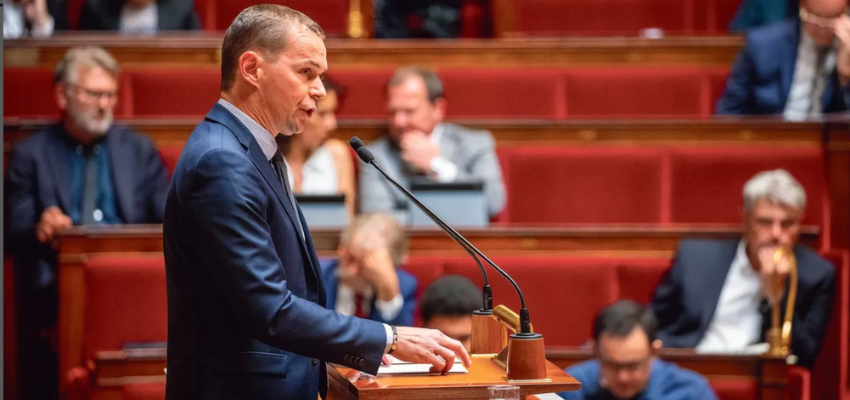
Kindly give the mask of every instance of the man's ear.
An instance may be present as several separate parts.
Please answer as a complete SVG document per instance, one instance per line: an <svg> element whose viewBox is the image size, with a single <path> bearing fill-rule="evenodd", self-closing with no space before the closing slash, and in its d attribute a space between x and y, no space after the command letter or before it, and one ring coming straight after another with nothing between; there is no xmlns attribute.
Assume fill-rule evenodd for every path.
<svg viewBox="0 0 850 400"><path fill-rule="evenodd" d="M435 116L438 121L442 121L446 114L447 106L447 102L445 98L439 98L435 100L434 104L436 116Z"/></svg>
<svg viewBox="0 0 850 400"><path fill-rule="evenodd" d="M68 105L68 98L67 91L68 87L65 83L59 82L54 87L54 93L57 105L63 111L67 109Z"/></svg>
<svg viewBox="0 0 850 400"><path fill-rule="evenodd" d="M655 339L651 344L651 349L653 356L657 356L663 346L663 341L659 339Z"/></svg>
<svg viewBox="0 0 850 400"><path fill-rule="evenodd" d="M261 66L263 62L263 59L261 55L253 51L247 51L240 56L238 61L237 68L238 74L249 84L256 87L259 86L259 75Z"/></svg>

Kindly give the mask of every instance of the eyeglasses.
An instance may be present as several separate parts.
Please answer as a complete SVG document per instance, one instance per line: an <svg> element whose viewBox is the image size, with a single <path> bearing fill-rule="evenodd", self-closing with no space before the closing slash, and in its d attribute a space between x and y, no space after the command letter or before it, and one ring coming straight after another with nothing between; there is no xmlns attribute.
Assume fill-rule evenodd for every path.
<svg viewBox="0 0 850 400"><path fill-rule="evenodd" d="M608 370L614 371L618 371L623 370L632 372L640 369L647 365L647 363L652 359L649 357L635 361L622 363L600 357L600 364L601 368Z"/></svg>
<svg viewBox="0 0 850 400"><path fill-rule="evenodd" d="M804 8L801 7L799 14L801 20L807 23L809 23L821 28L828 29L833 29L839 17L824 17L813 14L809 12ZM842 16L844 13L842 11Z"/></svg>
<svg viewBox="0 0 850 400"><path fill-rule="evenodd" d="M83 95L84 100L91 103L98 102L102 98L106 98L109 103L114 103L117 99L117 91L99 91L91 90L75 84L71 84L70 87L79 89Z"/></svg>

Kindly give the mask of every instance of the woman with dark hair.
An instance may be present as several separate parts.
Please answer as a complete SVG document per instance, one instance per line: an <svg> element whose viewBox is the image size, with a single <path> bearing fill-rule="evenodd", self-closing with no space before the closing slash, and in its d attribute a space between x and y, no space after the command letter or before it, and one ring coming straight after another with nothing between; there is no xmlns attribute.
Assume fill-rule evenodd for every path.
<svg viewBox="0 0 850 400"><path fill-rule="evenodd" d="M338 106L340 97L340 88L332 81L323 76L322 80L328 95L317 102L317 111L306 121L303 133L287 137L283 150L285 159L289 167L290 184L295 194L344 194L350 219L354 215L355 186L352 155L344 141L328 138L337 127L335 112Z"/></svg>

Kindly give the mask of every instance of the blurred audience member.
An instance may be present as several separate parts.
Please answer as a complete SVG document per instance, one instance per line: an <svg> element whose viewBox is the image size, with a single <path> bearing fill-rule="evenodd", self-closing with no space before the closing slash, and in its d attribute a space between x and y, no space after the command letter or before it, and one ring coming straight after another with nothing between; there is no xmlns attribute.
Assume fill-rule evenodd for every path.
<svg viewBox="0 0 850 400"><path fill-rule="evenodd" d="M460 33L460 17L462 0L376 0L374 5L376 12L376 37L392 39L417 38L457 38Z"/></svg>
<svg viewBox="0 0 850 400"><path fill-rule="evenodd" d="M482 308L482 292L470 280L464 277L455 275L449 275L436 280L427 288L422 297L420 309L425 328L437 329L449 337L462 342L466 349L470 351L472 327L472 312Z"/></svg>
<svg viewBox="0 0 850 400"><path fill-rule="evenodd" d="M406 67L395 72L388 83L388 116L389 136L376 141L369 146L377 162L391 175L407 186L415 179L424 179L435 182L483 181L489 216L495 216L503 209L505 202L505 191L493 137L488 131L474 131L443 121L447 105L441 80L433 71L419 67ZM373 168L360 168L360 206L363 211L379 211L390 212L410 207L408 201Z"/></svg>
<svg viewBox="0 0 850 400"><path fill-rule="evenodd" d="M413 326L417 279L400 268L406 259L408 241L405 233L391 215L375 213L358 216L342 233L338 253L339 259L323 263L322 268L324 284L327 291L327 308L333 309L343 314L365 318L392 325Z"/></svg>
<svg viewBox="0 0 850 400"><path fill-rule="evenodd" d="M747 115L761 114L784 115L787 119L798 120L819 116L823 113L846 111L850 105L850 89L847 84L850 77L850 17L846 16L847 0L803 0L800 10L800 17L752 30L747 35L745 46L734 62L723 94L716 105L716 113Z"/></svg>
<svg viewBox="0 0 850 400"><path fill-rule="evenodd" d="M730 32L741 32L782 21L796 16L799 10L799 0L744 0L740 5L729 26Z"/></svg>
<svg viewBox="0 0 850 400"><path fill-rule="evenodd" d="M657 321L651 310L629 300L623 300L606 307L598 313L594 322L592 345L595 359L571 366L565 370L582 383L581 390L559 393L565 400L606 400L610 399L671 400L685 399L696 400L717 400L716 396L704 377L657 358L663 341L656 339Z"/></svg>
<svg viewBox="0 0 850 400"><path fill-rule="evenodd" d="M81 30L94 30L117 31L130 34L154 34L160 31L201 30L201 25L194 8L194 2L187 0L87 0L83 6L80 17L79 26Z"/></svg>
<svg viewBox="0 0 850 400"><path fill-rule="evenodd" d="M3 39L13 39L29 37L42 38L51 36L55 30L68 30L67 11L67 3L63 0L8 0L3 2Z"/></svg>
<svg viewBox="0 0 850 400"><path fill-rule="evenodd" d="M17 143L12 150L6 183L7 239L15 258L17 304L26 310L19 313L22 398L55 398L56 376L45 375L45 371L57 372L56 365L44 364L51 354L50 343L43 339L56 320L57 299L56 272L56 255L52 243L55 236L73 225L129 224L162 222L168 179L168 174L152 142L145 136L112 125L114 108L117 98L119 67L110 54L101 48L83 47L69 49L56 68L54 76L56 101L64 114L60 122Z"/></svg>
<svg viewBox="0 0 850 400"><path fill-rule="evenodd" d="M287 137L283 140L285 159L289 167L289 176L290 184L296 194L320 195L341 193L345 195L345 200L350 219L354 215L355 193L355 183L352 157L348 145L336 139L329 139L330 134L338 128L335 112L339 103L340 91L336 84L324 76L322 80L328 96L318 101L316 113L306 122L303 133Z"/></svg>
<svg viewBox="0 0 850 400"><path fill-rule="evenodd" d="M784 311L787 298L788 263L786 259L774 264L774 253L781 246L791 247L796 258L799 280L794 312L791 349L799 359L798 363L809 368L814 364L825 332L833 302L835 272L831 263L798 242L806 200L804 189L790 174L783 170L760 172L745 184L743 192L744 231L742 240L686 240L681 242L673 266L656 289L651 306L660 320L659 337L669 347L695 348L703 352L738 352L753 344L765 341L765 333L770 327L770 305L780 306Z"/></svg>

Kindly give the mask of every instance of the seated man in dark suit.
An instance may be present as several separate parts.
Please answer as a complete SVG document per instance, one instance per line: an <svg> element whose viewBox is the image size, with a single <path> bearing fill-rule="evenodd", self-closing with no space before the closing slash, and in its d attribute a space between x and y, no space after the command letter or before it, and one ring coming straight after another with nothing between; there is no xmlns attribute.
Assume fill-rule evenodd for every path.
<svg viewBox="0 0 850 400"><path fill-rule="evenodd" d="M847 0L805 0L801 2L800 17L755 29L748 33L745 46L734 62L723 94L716 104L716 114L753 115L757 114L782 115L789 119L799 120L819 116L824 113L846 111L850 105L850 89L847 82L850 77L850 26L844 13L847 7Z"/></svg>
<svg viewBox="0 0 850 400"><path fill-rule="evenodd" d="M673 266L656 289L651 305L660 321L658 337L669 347L694 348L703 352L740 352L750 345L765 341L765 334L770 325L770 305L779 305L783 311L787 300L787 259L774 263L774 253L781 246L791 247L798 264L798 288L794 311L791 350L798 358L798 364L811 368L816 360L829 318L834 296L834 267L817 253L798 243L806 198L805 189L784 169L758 173L744 186L744 231L742 240L685 240L681 242Z"/></svg>
<svg viewBox="0 0 850 400"><path fill-rule="evenodd" d="M407 67L398 70L388 82L387 95L388 120L389 130L387 137L379 139L369 146L377 161L390 176L407 186L414 180L424 180L434 182L482 181L487 205L487 214L492 217L498 214L505 206L505 189L492 135L486 131L474 131L443 121L447 105L441 80L434 71L418 67ZM363 211L395 212L412 207L402 193L398 191L373 168L360 168L360 206Z"/></svg>
<svg viewBox="0 0 850 400"><path fill-rule="evenodd" d="M19 314L22 389L49 390L57 377L46 377L43 371L57 371L33 363L39 350L33 347L38 341L42 352L50 354L50 343L39 339L55 323L57 306L56 253L51 245L56 234L73 225L138 224L162 222L169 175L151 140L141 134L113 125L113 111L117 98L119 68L115 60L103 49L91 47L69 49L54 73L56 100L64 113L60 122L17 143L12 150L6 183L6 240L15 257L18 305L27 311ZM28 393L20 398L56 398L40 391L32 396Z"/></svg>
<svg viewBox="0 0 850 400"><path fill-rule="evenodd" d="M322 273L327 293L327 307L343 314L364 318L392 325L413 326L417 278L400 269L406 257L407 247L407 236L390 214L376 214L359 215L343 232L338 250L339 259L322 263Z"/></svg>
<svg viewBox="0 0 850 400"><path fill-rule="evenodd" d="M433 282L426 290L422 296L420 310L424 326L431 329L436 329L453 339L460 341L468 351L471 347L472 317L473 311L481 309L482 305L482 295L481 290L465 277L456 275L447 275Z"/></svg>
<svg viewBox="0 0 850 400"><path fill-rule="evenodd" d="M119 31L123 33L148 34L154 34L159 31L201 30L201 26L192 1L180 0L88 0L83 6L80 16L79 26L81 30L96 30Z"/></svg>
<svg viewBox="0 0 850 400"><path fill-rule="evenodd" d="M574 365L565 370L582 383L581 390L558 393L565 400L606 400L611 399L632 400L677 400L681 399L700 400L717 400L716 395L703 377L693 372L658 359L658 355L663 343L656 338L657 321L651 310L629 300L622 300L603 309L597 314L594 322L592 343L595 359Z"/></svg>

